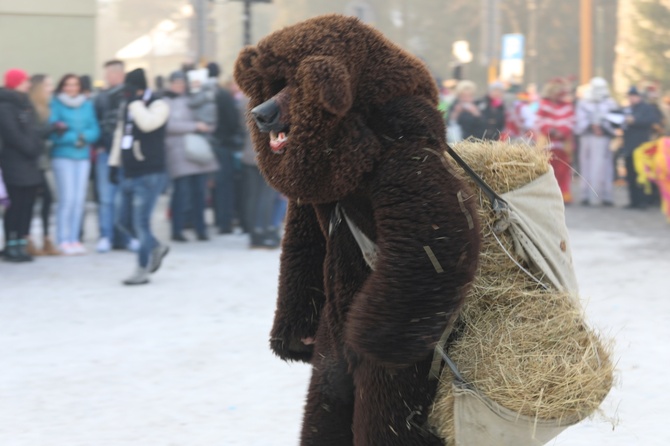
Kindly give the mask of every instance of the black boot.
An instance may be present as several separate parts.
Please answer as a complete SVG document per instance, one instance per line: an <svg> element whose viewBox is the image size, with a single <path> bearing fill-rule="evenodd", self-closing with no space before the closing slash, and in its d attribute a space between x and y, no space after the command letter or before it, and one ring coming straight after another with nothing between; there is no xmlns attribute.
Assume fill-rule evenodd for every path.
<svg viewBox="0 0 670 446"><path fill-rule="evenodd" d="M265 244L267 248L278 248L281 243L281 238L278 229L274 228L269 228L271 229L266 230L265 237Z"/></svg>
<svg viewBox="0 0 670 446"><path fill-rule="evenodd" d="M8 262L16 263L20 263L24 261L22 257L18 241L15 235L10 235L6 243L4 254L4 260Z"/></svg>
<svg viewBox="0 0 670 446"><path fill-rule="evenodd" d="M265 246L264 242L265 238L263 232L253 231L250 234L250 247L253 248L264 248Z"/></svg>
<svg viewBox="0 0 670 446"><path fill-rule="evenodd" d="M32 262L34 259L32 255L28 252L28 240L26 239L19 239L18 241L18 245L19 255L23 262Z"/></svg>

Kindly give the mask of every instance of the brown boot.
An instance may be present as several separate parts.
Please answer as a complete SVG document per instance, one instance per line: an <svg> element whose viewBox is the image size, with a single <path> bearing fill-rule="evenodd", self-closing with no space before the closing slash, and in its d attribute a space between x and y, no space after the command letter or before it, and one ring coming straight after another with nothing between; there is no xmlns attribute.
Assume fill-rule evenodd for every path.
<svg viewBox="0 0 670 446"><path fill-rule="evenodd" d="M26 237L27 243L26 251L29 256L33 257L43 255L43 253L37 249L35 245L30 237Z"/></svg>
<svg viewBox="0 0 670 446"><path fill-rule="evenodd" d="M43 245L43 249L42 251L43 255L54 256L62 255L61 254L61 253L57 248L51 239L47 236L45 236L44 239Z"/></svg>

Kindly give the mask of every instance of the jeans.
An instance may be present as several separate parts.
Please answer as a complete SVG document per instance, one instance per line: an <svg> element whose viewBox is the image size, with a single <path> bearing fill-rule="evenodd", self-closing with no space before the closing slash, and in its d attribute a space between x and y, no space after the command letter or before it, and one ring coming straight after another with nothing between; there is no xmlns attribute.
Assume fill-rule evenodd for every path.
<svg viewBox="0 0 670 446"><path fill-rule="evenodd" d="M53 158L52 167L56 182L58 198L57 213L57 243L74 243L79 241L83 220L86 194L91 165L90 160L78 160L63 158Z"/></svg>
<svg viewBox="0 0 670 446"><path fill-rule="evenodd" d="M273 225L278 228L282 226L284 222L286 216L288 204L287 198L281 195L282 194L277 194L274 208Z"/></svg>
<svg viewBox="0 0 670 446"><path fill-rule="evenodd" d="M121 184L121 192L117 199L118 206L117 225L130 239L134 234L139 240L140 244L138 255L139 267L147 268L152 250L160 244L151 231L151 217L158 198L164 189L167 179L166 173L154 173L132 178L124 178ZM127 209L125 209L124 202L132 202L132 228L127 225Z"/></svg>
<svg viewBox="0 0 670 446"><path fill-rule="evenodd" d="M249 165L244 165L243 168L245 183L245 188L247 201L245 208L245 218L250 232L262 233L276 229L274 224L275 210L275 201L278 195L266 182L257 167Z"/></svg>
<svg viewBox="0 0 670 446"><path fill-rule="evenodd" d="M232 224L235 204L234 199L234 183L233 179L234 171L234 154L232 150L224 147L216 147L215 151L220 167L219 171L215 172L214 205L216 223L221 230L231 230Z"/></svg>
<svg viewBox="0 0 670 446"><path fill-rule="evenodd" d="M194 227L198 235L202 236L206 234L206 230L204 218L206 189L207 185L207 174L197 174L176 178L173 182L173 191L171 201L172 237L179 236L184 228L184 220L187 213L191 216Z"/></svg>
<svg viewBox="0 0 670 446"><path fill-rule="evenodd" d="M116 196L120 188L109 181L109 174L110 168L108 164L109 154L105 151L100 151L97 155L95 165L95 170L96 186L99 200L98 207L98 218L100 238L106 238L114 245L120 247L125 247L128 241L119 230L115 228L115 214Z"/></svg>

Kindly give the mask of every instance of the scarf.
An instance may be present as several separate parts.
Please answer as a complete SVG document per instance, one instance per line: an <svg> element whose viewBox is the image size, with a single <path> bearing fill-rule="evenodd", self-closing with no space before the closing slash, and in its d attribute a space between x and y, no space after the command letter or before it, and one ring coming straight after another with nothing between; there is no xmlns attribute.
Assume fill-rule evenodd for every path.
<svg viewBox="0 0 670 446"><path fill-rule="evenodd" d="M77 96L73 97L68 95L64 93L58 93L57 97L59 101L68 107L73 108L78 108L82 106L87 99L84 95L81 94Z"/></svg>

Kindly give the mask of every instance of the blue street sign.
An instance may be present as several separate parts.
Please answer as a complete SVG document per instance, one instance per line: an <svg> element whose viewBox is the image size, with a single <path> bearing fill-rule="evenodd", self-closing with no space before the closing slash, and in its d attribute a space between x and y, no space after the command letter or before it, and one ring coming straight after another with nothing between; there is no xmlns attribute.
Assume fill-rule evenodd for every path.
<svg viewBox="0 0 670 446"><path fill-rule="evenodd" d="M502 49L502 55L501 60L524 60L524 52L525 38L523 34L503 34Z"/></svg>

